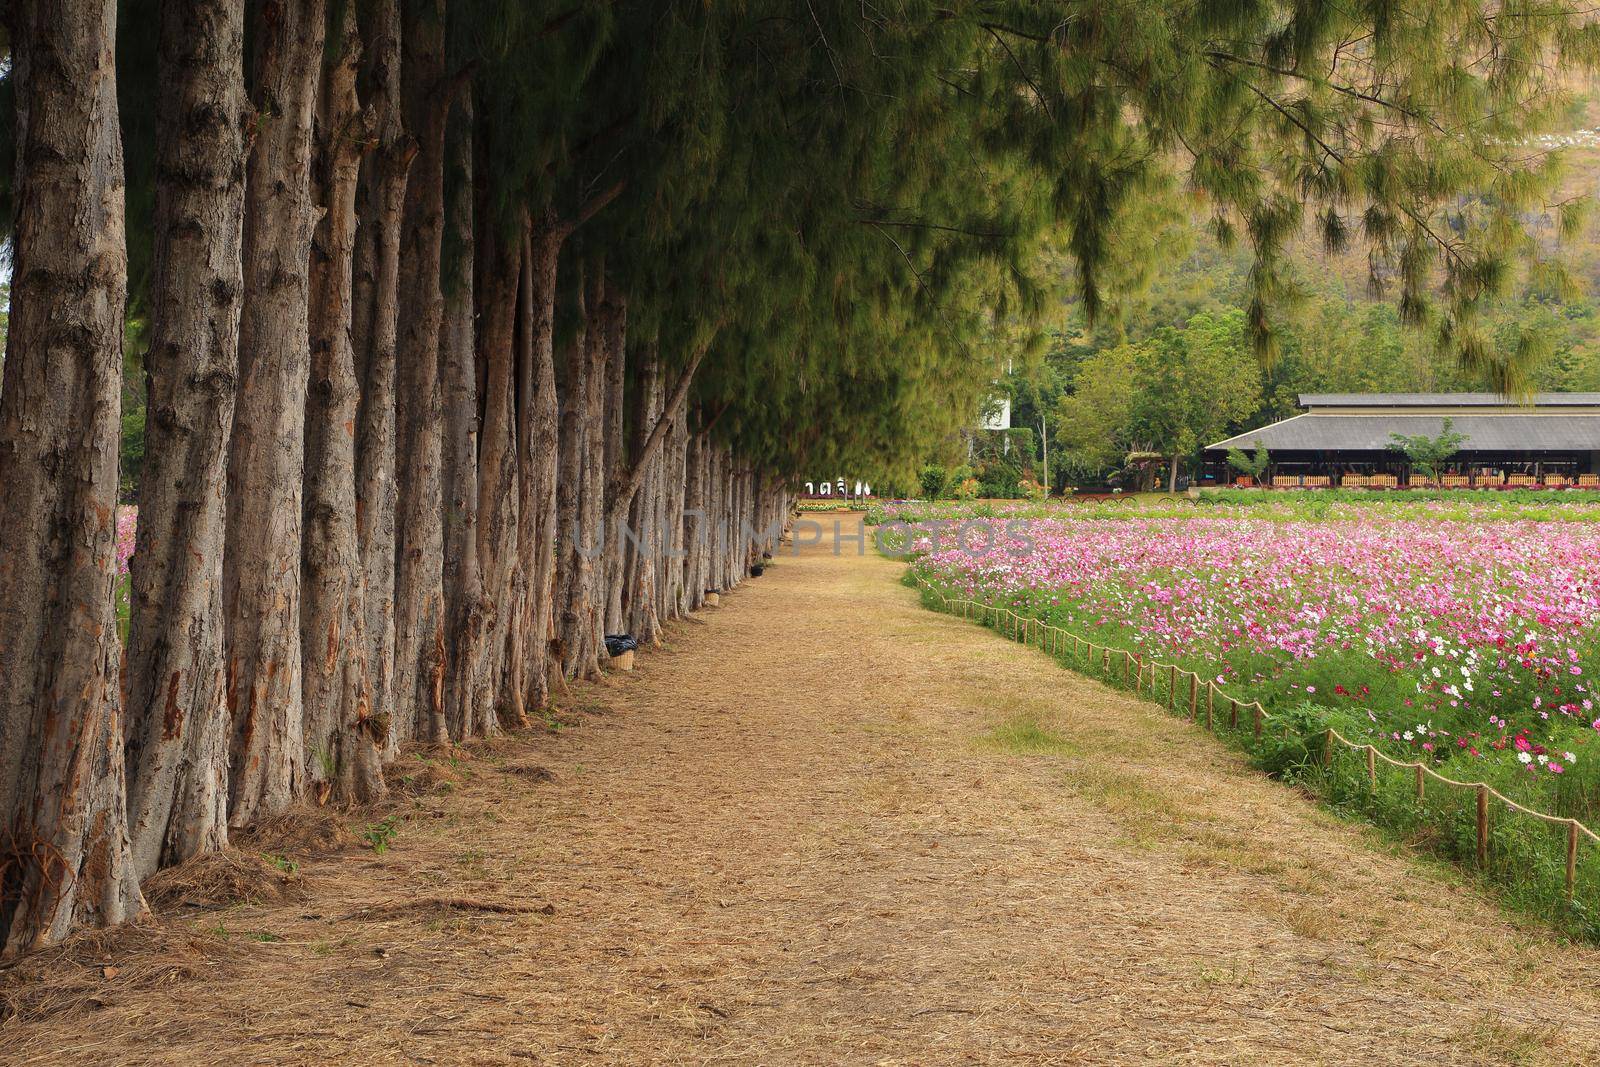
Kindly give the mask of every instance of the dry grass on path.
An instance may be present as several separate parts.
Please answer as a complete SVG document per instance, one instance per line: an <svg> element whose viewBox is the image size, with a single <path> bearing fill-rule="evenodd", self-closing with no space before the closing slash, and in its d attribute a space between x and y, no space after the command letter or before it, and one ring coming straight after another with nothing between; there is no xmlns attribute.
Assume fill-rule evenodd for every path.
<svg viewBox="0 0 1600 1067"><path fill-rule="evenodd" d="M290 844L264 853L284 884L275 903L168 911L157 925L84 942L0 977L15 1014L0 1026L0 1060L9 1063L936 1063L940 1062L1471 1063L1600 1062L1600 954L1515 923L1446 871L1388 853L1158 709L1060 670L1040 655L956 619L921 610L893 562L819 549L779 564L673 634L669 650L640 658L638 672L577 691L545 730L401 768L393 812L354 824L370 845L298 862Z"/></svg>

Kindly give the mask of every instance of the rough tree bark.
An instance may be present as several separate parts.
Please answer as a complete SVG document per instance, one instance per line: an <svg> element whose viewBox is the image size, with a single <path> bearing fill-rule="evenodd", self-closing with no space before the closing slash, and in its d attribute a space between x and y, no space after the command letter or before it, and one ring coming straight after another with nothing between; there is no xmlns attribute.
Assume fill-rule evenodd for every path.
<svg viewBox="0 0 1600 1067"><path fill-rule="evenodd" d="M362 33L366 42L365 98L374 115L378 149L363 158L353 327L355 355L361 384L358 400L356 437L357 533L366 590L365 609L368 673L375 718L385 726L385 757L392 757L397 749L397 727L393 704L395 645L394 593L395 565L396 344L400 234L407 178L418 145L404 130L401 97L400 13L398 0L382 0L370 6L372 18Z"/></svg>
<svg viewBox="0 0 1600 1067"><path fill-rule="evenodd" d="M387 730L374 718L367 670L363 571L356 529L355 428L358 389L351 338L352 268L356 226L355 204L361 156L370 139L371 115L358 108L356 78L361 49L353 4L343 8L323 77L318 109L317 178L323 215L313 241L310 274L311 373L307 399L305 438L305 490L302 598L302 656L305 742L311 759L306 775L320 802L365 803L382 795L381 748Z"/></svg>
<svg viewBox="0 0 1600 1067"><path fill-rule="evenodd" d="M668 446L664 443L657 455L647 461L643 482L632 503L629 522L636 535L627 542L617 600L618 613L617 628L626 627L641 644L655 644L658 629L656 567L660 544L660 470L668 457ZM637 389L639 400L634 421L635 425L630 453L637 460L643 453L648 431L663 414L657 348L652 342L641 347Z"/></svg>
<svg viewBox="0 0 1600 1067"><path fill-rule="evenodd" d="M528 631L525 647L529 669L527 702L535 709L549 705L557 530L556 507L557 448L560 417L554 362L554 329L556 286L560 248L569 230L558 222L553 213L547 212L531 221L524 242L525 282L524 288L533 352L533 391L523 448L528 461L522 483L526 488L526 507L531 516L532 541L519 546L528 575Z"/></svg>
<svg viewBox="0 0 1600 1067"><path fill-rule="evenodd" d="M556 654L562 674L569 677L580 652L573 646L578 633L576 617L568 617L578 593L576 587L580 577L581 554L578 550L584 480L584 456L590 430L587 378L589 347L587 332L585 265L580 264L576 272L577 329L562 352L562 374L559 384L559 421L557 498L557 570L554 612Z"/></svg>
<svg viewBox="0 0 1600 1067"><path fill-rule="evenodd" d="M607 298L612 310L605 317L607 358L602 397L603 484L609 494L619 487L629 457L624 448L627 419L624 407L628 362L624 341L626 326L626 301L620 294L608 291ZM618 523L606 523L600 569L596 572L599 583L597 610L600 636L623 629L622 619L624 542L622 524L628 520L632 509L619 509L608 506L607 515L620 512Z"/></svg>
<svg viewBox="0 0 1600 1067"><path fill-rule="evenodd" d="M113 57L115 6L110 0L16 0L7 9L15 88L16 204L12 301L0 407L0 557L0 861L0 930L6 955L58 941L78 925L111 925L136 915L143 907L128 843L114 598L122 337L127 271L124 237L124 192Z"/></svg>
<svg viewBox="0 0 1600 1067"><path fill-rule="evenodd" d="M475 316L472 101L465 89L459 97L449 145L452 176L447 222L450 235L439 372L443 414L442 493L444 502L443 563L448 670L445 687L445 716L448 732L457 737L485 732L473 712L477 673L485 624L484 593L477 550L478 494L478 411Z"/></svg>
<svg viewBox="0 0 1600 1067"><path fill-rule="evenodd" d="M683 555L687 548L682 542L681 520L686 507L687 481L689 476L688 429L688 405L679 411L672 438L672 452L663 475L665 497L659 519L663 542L657 561L658 584L657 603L660 621L678 617L685 613L683 571Z"/></svg>
<svg viewBox="0 0 1600 1067"><path fill-rule="evenodd" d="M569 372L569 388L579 393L572 408L581 415L582 428L574 443L577 498L574 521L561 527L559 536L569 542L562 556L571 573L561 616L563 670L568 678L590 678L598 673L601 647L603 550L602 538L611 534L614 527L603 525L607 516L602 415L605 384L613 334L608 322L616 309L608 303L603 260L591 265L584 282L583 310L587 320L582 341Z"/></svg>
<svg viewBox="0 0 1600 1067"><path fill-rule="evenodd" d="M636 495L628 512L628 525L634 536L614 546L619 555L618 572L611 589L606 624L608 632L626 631L639 636L641 575L648 571L653 581L653 567L651 539L655 534L655 515L651 493L655 468L652 464L643 489ZM627 421L627 450L611 471L612 484L620 486L623 474L622 461L642 454L646 435L658 412L658 363L656 346L653 341L638 345L631 400L632 410Z"/></svg>
<svg viewBox="0 0 1600 1067"><path fill-rule="evenodd" d="M140 476L138 540L131 566L131 604L128 657L128 805L134 866L141 879L159 868L226 846L229 717L226 696L222 605L226 470L238 369L242 226L248 104L243 83L244 0L167 0L160 8L156 194L147 381L146 453Z"/></svg>
<svg viewBox="0 0 1600 1067"><path fill-rule="evenodd" d="M682 523L682 538L685 555L683 563L684 613L700 610L703 605L704 582L703 576L704 543L709 528L705 471L706 454L704 433L699 431L690 435L687 448L688 455L685 466L685 500Z"/></svg>
<svg viewBox="0 0 1600 1067"><path fill-rule="evenodd" d="M475 292L478 314L478 363L483 369L483 417L478 464L478 519L475 549L486 607L473 692L472 717L483 722L495 717L501 700L514 697L515 660L512 652L516 603L513 588L517 537L516 322L520 238L508 237L486 203L477 243L479 275Z"/></svg>
<svg viewBox="0 0 1600 1067"><path fill-rule="evenodd" d="M309 365L308 285L310 246L315 220L309 180L312 131L324 36L324 0L285 0L262 11L253 64L257 113L273 117L260 124L247 169L243 302L240 331L241 380L230 454L224 593L227 634L229 700L233 716L230 823L239 827L286 808L304 789L303 705L301 688L300 587L305 403Z"/></svg>
<svg viewBox="0 0 1600 1067"><path fill-rule="evenodd" d="M395 594L396 653L394 703L400 737L418 736L433 742L449 741L443 710L444 657L442 564L441 417L437 370L443 299L440 273L444 207L443 186L444 138L451 94L444 67L444 0L424 0L403 6L404 106L407 122L419 145L406 187L399 281L399 331L397 349L397 552Z"/></svg>

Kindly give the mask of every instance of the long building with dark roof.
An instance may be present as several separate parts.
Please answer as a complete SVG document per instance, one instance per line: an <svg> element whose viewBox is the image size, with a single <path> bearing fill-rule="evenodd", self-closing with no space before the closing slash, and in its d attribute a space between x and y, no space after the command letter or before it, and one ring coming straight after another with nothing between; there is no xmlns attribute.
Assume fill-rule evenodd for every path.
<svg viewBox="0 0 1600 1067"><path fill-rule="evenodd" d="M1447 420L1465 438L1458 453L1445 465L1440 481L1444 486L1489 488L1531 486L1600 488L1600 393L1544 393L1524 405L1493 393L1412 393L1404 394L1300 394L1301 414L1214 443L1206 449L1203 482L1210 484L1237 484L1240 476L1225 461L1230 447L1251 454L1259 443L1267 448L1272 466L1263 481L1276 487L1400 487L1416 482L1405 455L1391 448L1396 436L1438 436Z"/></svg>

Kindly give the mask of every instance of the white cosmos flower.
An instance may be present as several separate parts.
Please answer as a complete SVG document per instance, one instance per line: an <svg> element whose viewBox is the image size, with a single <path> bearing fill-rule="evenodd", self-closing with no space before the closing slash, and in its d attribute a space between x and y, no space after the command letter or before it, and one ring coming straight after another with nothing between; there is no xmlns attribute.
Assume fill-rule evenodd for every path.
<svg viewBox="0 0 1600 1067"><path fill-rule="evenodd" d="M1518 757L1519 761L1525 764L1532 763L1532 757L1530 753L1526 752L1519 752Z"/></svg>

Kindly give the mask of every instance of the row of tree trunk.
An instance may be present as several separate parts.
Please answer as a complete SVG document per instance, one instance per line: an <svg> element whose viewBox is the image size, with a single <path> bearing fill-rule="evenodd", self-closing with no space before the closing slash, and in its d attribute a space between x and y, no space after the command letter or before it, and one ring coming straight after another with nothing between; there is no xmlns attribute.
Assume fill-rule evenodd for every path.
<svg viewBox="0 0 1600 1067"><path fill-rule="evenodd" d="M227 845L229 833L301 803L363 804L384 792L382 768L407 741L446 743L522 724L563 685L604 668L608 633L658 643L665 623L744 579L779 534L790 503L785 488L731 454L692 399L703 350L671 352L629 330L628 301L600 253L569 248L571 235L614 194L597 194L567 216L548 208L506 209L472 176L481 151L468 81L446 68L442 0L329 6L328 0L283 0L260 8L246 91L243 0L168 0L162 5L147 430L126 650L119 649L114 546L126 262L121 145L113 64L115 0L17 0L10 7L18 138L14 280L0 414L0 925L6 954L53 942L80 925L117 923L141 911L140 880L160 868ZM578 302L577 329L557 340L555 307L563 270Z"/></svg>

